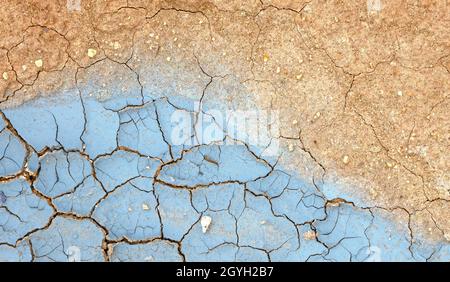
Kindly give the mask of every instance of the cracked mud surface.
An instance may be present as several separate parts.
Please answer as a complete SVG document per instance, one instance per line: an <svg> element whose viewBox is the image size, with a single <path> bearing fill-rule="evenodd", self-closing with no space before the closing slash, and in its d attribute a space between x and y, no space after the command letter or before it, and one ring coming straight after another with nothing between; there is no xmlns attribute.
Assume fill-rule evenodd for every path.
<svg viewBox="0 0 450 282"><path fill-rule="evenodd" d="M296 261L450 261L450 100L450 5L445 1L277 1L87 1L26 1L6 0L0 12L0 220L0 261ZM279 130L258 147L222 128L224 135L201 142L197 121L212 111L247 110L278 111ZM173 141L173 114L182 112L195 122L183 145ZM280 145L276 155L265 157L265 152L275 141ZM214 113L210 118L220 124Z"/></svg>

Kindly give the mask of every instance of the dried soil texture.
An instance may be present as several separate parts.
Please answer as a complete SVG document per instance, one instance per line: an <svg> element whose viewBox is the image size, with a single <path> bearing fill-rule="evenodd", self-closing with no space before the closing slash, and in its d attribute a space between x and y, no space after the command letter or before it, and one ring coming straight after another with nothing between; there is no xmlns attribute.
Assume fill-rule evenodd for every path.
<svg viewBox="0 0 450 282"><path fill-rule="evenodd" d="M0 260L103 260L112 261L135 260L309 260L345 261L354 260L450 260L450 5L447 1L375 0L360 1L282 0L239 1L205 0L187 1L113 0L103 1L81 0L3 0L0 16ZM244 131L234 135L225 129L217 114L231 111L240 115L256 112L275 114L277 129L263 143L250 144ZM187 115L196 122L182 144L173 141L173 115ZM225 133L219 138L199 141L198 121L209 116ZM263 157L271 145L277 144L276 154Z"/></svg>

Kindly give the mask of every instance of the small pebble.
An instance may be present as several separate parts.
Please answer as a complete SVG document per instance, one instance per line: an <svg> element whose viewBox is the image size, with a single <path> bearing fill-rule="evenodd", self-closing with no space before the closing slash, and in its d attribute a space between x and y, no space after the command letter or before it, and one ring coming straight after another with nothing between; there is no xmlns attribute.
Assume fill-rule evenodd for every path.
<svg viewBox="0 0 450 282"><path fill-rule="evenodd" d="M293 144L289 144L288 146L288 150L291 152L294 151L294 145Z"/></svg>
<svg viewBox="0 0 450 282"><path fill-rule="evenodd" d="M303 234L303 238L306 240L314 240L316 237L316 235L314 231L310 230L308 231Z"/></svg>
<svg viewBox="0 0 450 282"><path fill-rule="evenodd" d="M206 233L211 223L212 219L210 216L202 216L201 220L202 232L205 233Z"/></svg>
<svg viewBox="0 0 450 282"><path fill-rule="evenodd" d="M42 59L39 59L34 62L37 67L40 68L43 66L43 62Z"/></svg>
<svg viewBox="0 0 450 282"><path fill-rule="evenodd" d="M2 74L4 80L8 80L9 77L7 72L3 72L3 76Z"/></svg>
<svg viewBox="0 0 450 282"><path fill-rule="evenodd" d="M93 58L97 53L98 52L94 49L89 48L87 53L88 57Z"/></svg>
<svg viewBox="0 0 450 282"><path fill-rule="evenodd" d="M345 155L342 160L344 164L348 164L349 162L349 156Z"/></svg>
<svg viewBox="0 0 450 282"><path fill-rule="evenodd" d="M149 210L149 206L147 204L143 203L142 205L142 209L145 210Z"/></svg>

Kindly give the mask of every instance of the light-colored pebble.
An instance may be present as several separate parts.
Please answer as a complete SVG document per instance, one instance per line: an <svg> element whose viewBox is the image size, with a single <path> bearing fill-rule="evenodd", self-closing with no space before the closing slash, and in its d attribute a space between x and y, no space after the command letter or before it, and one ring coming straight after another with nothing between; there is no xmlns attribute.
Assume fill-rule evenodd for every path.
<svg viewBox="0 0 450 282"><path fill-rule="evenodd" d="M40 68L43 66L43 60L41 59L39 59L34 62L37 67Z"/></svg>
<svg viewBox="0 0 450 282"><path fill-rule="evenodd" d="M206 233L212 221L212 218L209 216L202 216L201 220L200 224L201 222L202 232L205 233Z"/></svg>
<svg viewBox="0 0 450 282"><path fill-rule="evenodd" d="M93 58L97 53L96 49L89 48L87 53L88 57Z"/></svg>
<svg viewBox="0 0 450 282"><path fill-rule="evenodd" d="M303 234L303 238L306 240L314 240L316 237L316 235L314 231L310 230L304 233Z"/></svg>
<svg viewBox="0 0 450 282"><path fill-rule="evenodd" d="M293 144L289 144L288 146L288 150L291 152L294 151L294 145Z"/></svg>
<svg viewBox="0 0 450 282"><path fill-rule="evenodd" d="M347 155L345 155L342 160L344 164L348 164L350 160L349 161L349 156Z"/></svg>

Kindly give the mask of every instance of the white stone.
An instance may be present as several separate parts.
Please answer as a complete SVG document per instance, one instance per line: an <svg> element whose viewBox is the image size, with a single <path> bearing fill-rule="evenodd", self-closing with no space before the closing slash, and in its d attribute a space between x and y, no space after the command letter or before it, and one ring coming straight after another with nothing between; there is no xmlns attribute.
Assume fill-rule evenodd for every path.
<svg viewBox="0 0 450 282"><path fill-rule="evenodd" d="M349 162L349 156L345 155L342 160L344 164L348 164Z"/></svg>
<svg viewBox="0 0 450 282"><path fill-rule="evenodd" d="M97 53L97 51L95 49L89 48L87 53L88 57L93 58Z"/></svg>
<svg viewBox="0 0 450 282"><path fill-rule="evenodd" d="M206 233L212 221L212 218L209 216L202 216L201 220L202 232L205 233Z"/></svg>
<svg viewBox="0 0 450 282"><path fill-rule="evenodd" d="M294 151L294 145L293 144L289 144L288 146L288 150L291 152Z"/></svg>
<svg viewBox="0 0 450 282"><path fill-rule="evenodd" d="M43 66L43 62L42 59L39 59L34 62L37 67L40 68Z"/></svg>

